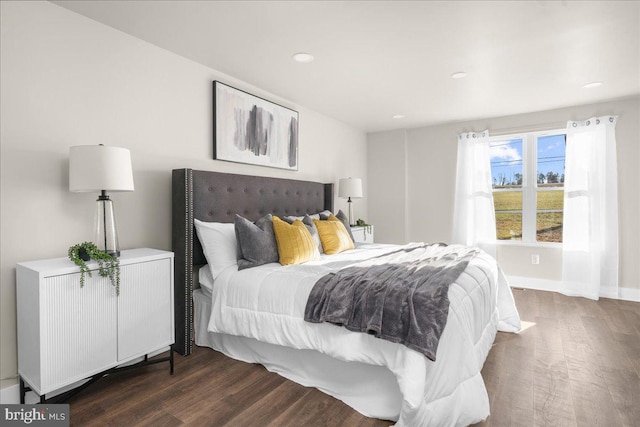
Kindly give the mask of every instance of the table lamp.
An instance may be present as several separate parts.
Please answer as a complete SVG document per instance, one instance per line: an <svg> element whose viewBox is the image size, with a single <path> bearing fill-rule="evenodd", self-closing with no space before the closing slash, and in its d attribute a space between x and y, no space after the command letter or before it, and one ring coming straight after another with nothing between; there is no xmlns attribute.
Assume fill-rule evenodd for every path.
<svg viewBox="0 0 640 427"><path fill-rule="evenodd" d="M355 221L354 220L352 202L352 198L363 198L362 182L360 178L347 178L339 180L339 198L347 198L348 208L348 220L350 225L354 225Z"/></svg>
<svg viewBox="0 0 640 427"><path fill-rule="evenodd" d="M130 151L124 148L100 145L74 146L70 148L69 173L69 191L74 192L100 192L97 202L95 218L95 229L94 242L99 249L111 255L118 257L120 254L113 203L106 191L134 191L134 185L132 171Z"/></svg>

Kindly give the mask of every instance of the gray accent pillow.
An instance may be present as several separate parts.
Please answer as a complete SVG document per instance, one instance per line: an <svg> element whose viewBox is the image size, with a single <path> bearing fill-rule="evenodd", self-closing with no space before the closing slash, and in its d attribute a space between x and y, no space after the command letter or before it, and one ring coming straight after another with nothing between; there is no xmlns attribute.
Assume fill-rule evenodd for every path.
<svg viewBox="0 0 640 427"><path fill-rule="evenodd" d="M234 223L237 242L240 255L238 261L238 270L254 267L265 264L279 261L279 256L273 226L272 215L268 214L258 220L254 223L241 216L236 214Z"/></svg>
<svg viewBox="0 0 640 427"><path fill-rule="evenodd" d="M324 210L314 215L312 215L312 219L315 215L316 216L318 217L314 219L318 219L325 220L332 214L332 212L328 210ZM325 218L322 218L323 217Z"/></svg>
<svg viewBox="0 0 640 427"><path fill-rule="evenodd" d="M353 242L355 243L355 240L352 233L348 218L341 209L340 209L336 215L336 218L340 220L342 222L346 229Z"/></svg>
<svg viewBox="0 0 640 427"><path fill-rule="evenodd" d="M313 223L313 218L319 219L318 214L310 215L307 214L303 217L286 216L281 218L291 225L296 219L301 219L303 223L306 227L310 233L321 255L324 253L322 245L319 234L314 222Z"/></svg>
<svg viewBox="0 0 640 427"><path fill-rule="evenodd" d="M339 210L337 214L335 215L337 219L338 219L342 222L346 229L351 239L354 243L355 245L355 240L353 236L349 222L347 217L342 210ZM324 211L319 214L321 220L327 220L332 213L329 211Z"/></svg>

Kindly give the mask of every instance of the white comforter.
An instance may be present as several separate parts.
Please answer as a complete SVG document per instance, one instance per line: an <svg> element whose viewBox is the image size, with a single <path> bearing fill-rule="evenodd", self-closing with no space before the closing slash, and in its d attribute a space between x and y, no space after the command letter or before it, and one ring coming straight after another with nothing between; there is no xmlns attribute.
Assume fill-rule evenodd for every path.
<svg viewBox="0 0 640 427"><path fill-rule="evenodd" d="M482 252L472 260L467 268L449 290L450 307L446 327L440 340L435 363L421 354L402 345L378 339L370 335L353 332L331 324L314 324L303 321L307 298L315 282L325 274L356 262L397 249L391 245L365 245L354 250L331 256L323 256L321 260L300 265L284 266L274 263L237 272L237 266L227 268L216 278L212 292L212 313L208 327L208 331L247 337L273 344L300 349L312 349L344 361L354 361L387 367L396 377L403 399L397 426L466 425L480 421L489 415L489 400L480 371L492 344L497 330L512 332L520 331L520 322L511 291L494 259Z"/></svg>

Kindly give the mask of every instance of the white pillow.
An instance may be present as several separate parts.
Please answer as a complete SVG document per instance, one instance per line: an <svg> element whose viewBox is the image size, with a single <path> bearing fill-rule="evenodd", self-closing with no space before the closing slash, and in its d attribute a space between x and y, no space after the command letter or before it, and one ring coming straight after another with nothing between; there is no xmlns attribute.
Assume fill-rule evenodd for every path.
<svg viewBox="0 0 640 427"><path fill-rule="evenodd" d="M227 223L205 222L195 219L194 220L197 235L203 247L203 251L214 279L226 268L237 264L237 246L234 223Z"/></svg>
<svg viewBox="0 0 640 427"><path fill-rule="evenodd" d="M199 283L201 288L205 288L211 293L213 289L213 283L214 281L212 276L211 269L206 265L200 268L198 272Z"/></svg>

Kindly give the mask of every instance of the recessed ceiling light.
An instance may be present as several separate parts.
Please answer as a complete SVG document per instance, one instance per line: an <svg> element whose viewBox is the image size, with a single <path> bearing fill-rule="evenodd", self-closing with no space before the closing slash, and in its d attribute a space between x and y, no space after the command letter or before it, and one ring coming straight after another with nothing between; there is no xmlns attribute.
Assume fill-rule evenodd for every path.
<svg viewBox="0 0 640 427"><path fill-rule="evenodd" d="M314 60L314 56L308 53L301 52L293 54L293 59L297 62L305 63L309 63L313 61Z"/></svg>
<svg viewBox="0 0 640 427"><path fill-rule="evenodd" d="M463 78L467 76L467 73L465 72L456 72L452 74L451 73L451 78L455 79L459 79Z"/></svg>
<svg viewBox="0 0 640 427"><path fill-rule="evenodd" d="M397 115L393 115L392 118L395 119L401 119L405 117L404 115L400 114L395 114Z"/></svg>
<svg viewBox="0 0 640 427"><path fill-rule="evenodd" d="M595 82L591 82L584 85L583 84L583 88L589 89L592 88L598 87L603 85L603 82L599 81Z"/></svg>

